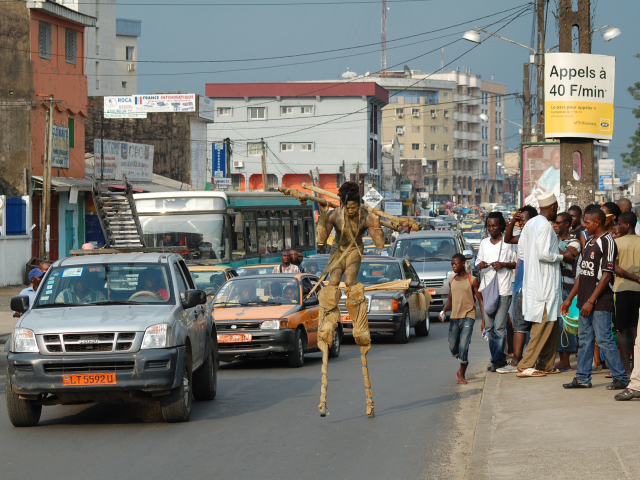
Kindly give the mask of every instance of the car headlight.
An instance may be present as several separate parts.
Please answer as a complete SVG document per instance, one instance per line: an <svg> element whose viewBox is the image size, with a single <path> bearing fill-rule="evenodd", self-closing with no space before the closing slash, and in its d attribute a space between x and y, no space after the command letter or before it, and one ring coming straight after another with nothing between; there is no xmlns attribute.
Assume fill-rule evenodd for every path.
<svg viewBox="0 0 640 480"><path fill-rule="evenodd" d="M37 344L36 339L35 333L31 330L23 328L16 328L14 332L13 339L13 352L20 353L39 353L39 349Z"/></svg>
<svg viewBox="0 0 640 480"><path fill-rule="evenodd" d="M449 280L456 276L455 272L451 271L447 272L447 280Z"/></svg>
<svg viewBox="0 0 640 480"><path fill-rule="evenodd" d="M275 329L279 329L280 327L280 320L266 320L261 324L260 329L268 330Z"/></svg>
<svg viewBox="0 0 640 480"><path fill-rule="evenodd" d="M398 300L394 299L372 299L370 311L394 311L398 310L399 305Z"/></svg>
<svg viewBox="0 0 640 480"><path fill-rule="evenodd" d="M168 341L170 330L169 324L165 323L161 323L148 327L145 332L142 342L141 349L166 348L168 345Z"/></svg>

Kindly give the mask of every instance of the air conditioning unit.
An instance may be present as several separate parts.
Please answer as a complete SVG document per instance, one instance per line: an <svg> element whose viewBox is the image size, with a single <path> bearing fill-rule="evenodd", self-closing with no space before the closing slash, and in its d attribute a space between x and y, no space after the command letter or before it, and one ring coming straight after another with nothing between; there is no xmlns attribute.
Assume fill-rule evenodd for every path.
<svg viewBox="0 0 640 480"><path fill-rule="evenodd" d="M131 71L135 71L136 68L135 63L128 63L127 66L128 71L133 72Z"/></svg>
<svg viewBox="0 0 640 480"><path fill-rule="evenodd" d="M236 168L242 168L244 167L244 163L243 161L235 160L233 162L233 167Z"/></svg>
<svg viewBox="0 0 640 480"><path fill-rule="evenodd" d="M417 118L420 116L419 112L414 112L412 115Z"/></svg>
<svg viewBox="0 0 640 480"><path fill-rule="evenodd" d="M402 113L398 113L398 118L403 118L404 114Z"/></svg>
<svg viewBox="0 0 640 480"><path fill-rule="evenodd" d="M432 118L437 118L437 113L433 112L435 113L431 113Z"/></svg>
<svg viewBox="0 0 640 480"><path fill-rule="evenodd" d="M400 135L404 135L404 129L400 130L398 130L397 129L396 134L402 136Z"/></svg>
<svg viewBox="0 0 640 480"><path fill-rule="evenodd" d="M449 113L448 112L444 114L445 119L446 118L449 118Z"/></svg>

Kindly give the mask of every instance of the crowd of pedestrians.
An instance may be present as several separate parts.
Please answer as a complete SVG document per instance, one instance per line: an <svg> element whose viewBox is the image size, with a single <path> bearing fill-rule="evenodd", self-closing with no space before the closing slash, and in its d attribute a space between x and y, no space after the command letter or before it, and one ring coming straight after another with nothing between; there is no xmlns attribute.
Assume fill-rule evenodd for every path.
<svg viewBox="0 0 640 480"><path fill-rule="evenodd" d="M468 362L468 353L475 316L475 301L477 297L482 315L482 330L488 341L490 356L489 371L501 374L515 373L518 377L529 378L572 372L571 356L578 355L574 378L562 386L567 389L592 388L591 375L608 368L611 382L605 387L609 390L621 390L614 398L621 401L640 397L640 361L634 366L633 360L640 355L640 339L637 335L640 299L640 225L628 199L585 206L584 211L575 204L565 212L558 213L558 203L554 194L550 192L538 196L539 209L528 206L519 209L508 224L499 211L486 215L486 236L480 244L476 264L481 273L480 282L464 270L464 260L454 255L452 266L455 275L451 282L449 298L439 318L443 320L448 310L452 309L449 336L450 351L460 364L456 377L459 383L466 383L464 376ZM508 323L513 331L513 339L507 339Z"/></svg>

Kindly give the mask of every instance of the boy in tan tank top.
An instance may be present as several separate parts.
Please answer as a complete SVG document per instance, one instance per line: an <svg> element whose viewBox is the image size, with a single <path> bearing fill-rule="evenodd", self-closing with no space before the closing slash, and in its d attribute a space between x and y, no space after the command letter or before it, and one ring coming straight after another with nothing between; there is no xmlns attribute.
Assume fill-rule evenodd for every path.
<svg viewBox="0 0 640 480"><path fill-rule="evenodd" d="M482 317L482 328L484 328L484 311L482 294L479 290L479 284L477 279L467 272L465 268L466 260L462 254L456 253L451 259L452 270L456 274L450 282L450 288L448 300L439 315L439 321L444 322L447 310L452 309L449 331L449 347L453 356L458 359L460 366L456 374L457 384L467 384L465 374L468 364L468 351L476 315L476 297L479 304Z"/></svg>

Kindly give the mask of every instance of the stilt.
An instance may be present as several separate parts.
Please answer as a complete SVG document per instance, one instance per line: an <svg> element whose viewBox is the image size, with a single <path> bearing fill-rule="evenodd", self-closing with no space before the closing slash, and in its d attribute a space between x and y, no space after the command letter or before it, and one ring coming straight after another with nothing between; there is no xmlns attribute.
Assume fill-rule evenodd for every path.
<svg viewBox="0 0 640 480"><path fill-rule="evenodd" d="M318 339L318 346L322 352L321 383L321 388L320 403L318 407L321 417L325 417L328 413L327 404L327 396L328 382L327 378L328 370L328 347L324 340Z"/></svg>
<svg viewBox="0 0 640 480"><path fill-rule="evenodd" d="M370 344L366 346L361 346L360 349L361 353L362 371L364 379L365 390L366 394L366 413L369 418L373 418L375 416L374 409L374 402L372 398L371 384L368 371L368 367L367 354L370 348Z"/></svg>

